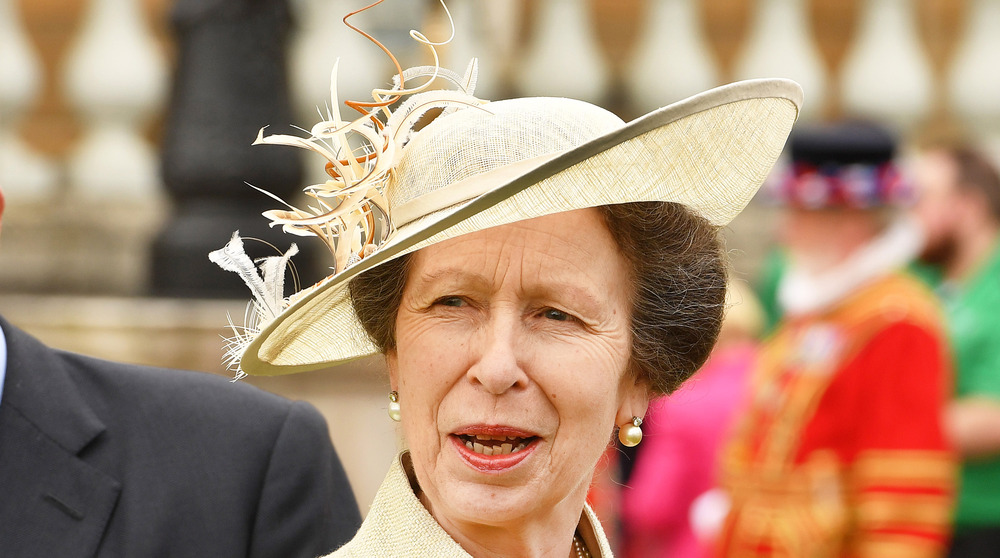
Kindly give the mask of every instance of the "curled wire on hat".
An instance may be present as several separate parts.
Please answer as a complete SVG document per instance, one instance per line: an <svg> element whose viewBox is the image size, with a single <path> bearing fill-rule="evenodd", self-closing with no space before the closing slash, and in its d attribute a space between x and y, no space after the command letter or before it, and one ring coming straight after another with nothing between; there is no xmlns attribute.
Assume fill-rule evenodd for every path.
<svg viewBox="0 0 1000 558"><path fill-rule="evenodd" d="M344 105L360 113L360 117L348 121L341 115L337 87L338 60L331 73L331 103L324 118L310 129L308 137L279 134L265 135L262 127L253 144L287 145L307 149L326 158L325 170L329 178L324 183L307 186L303 191L311 200L304 208L293 206L272 193L253 187L287 207L263 212L273 226L281 225L285 232L299 236L313 236L322 240L334 257L333 276L374 252L394 234L392 211L385 190L391 172L400 159L403 148L416 132L416 125L457 108L482 105L486 102L473 96L478 66L474 58L463 75L441 68L436 47L449 43L454 38L454 24L445 2L441 1L453 32L446 41L433 42L417 29L408 33L416 42L427 47L434 60L434 65L402 69L396 57L378 40L349 22L349 18L384 2L379 0L344 16L343 23L379 47L390 59L396 69L391 88L373 88L371 102L345 100ZM228 320L232 336L226 339L224 363L240 377L244 376L239 367L240 356L254 337L291 303L284 295L284 273L290 259L298 250L294 243L285 254L252 261L245 253L238 230L226 246L209 254L210 260L226 270L238 273L253 294L241 327ZM456 89L430 90L431 85L439 78L451 83ZM390 107L407 97L395 110ZM406 87L419 79L419 85ZM301 296L308 288L295 294Z"/></svg>

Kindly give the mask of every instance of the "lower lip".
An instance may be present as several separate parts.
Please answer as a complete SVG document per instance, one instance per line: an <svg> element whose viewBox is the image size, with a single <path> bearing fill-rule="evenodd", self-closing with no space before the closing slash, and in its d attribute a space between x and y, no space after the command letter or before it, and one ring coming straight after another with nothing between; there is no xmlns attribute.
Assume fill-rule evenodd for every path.
<svg viewBox="0 0 1000 558"><path fill-rule="evenodd" d="M538 445L538 438L534 439L522 450L508 454L496 455L486 455L475 452L467 447L459 436L451 436L452 442L458 453L470 467L484 473L499 473L514 468L530 455Z"/></svg>

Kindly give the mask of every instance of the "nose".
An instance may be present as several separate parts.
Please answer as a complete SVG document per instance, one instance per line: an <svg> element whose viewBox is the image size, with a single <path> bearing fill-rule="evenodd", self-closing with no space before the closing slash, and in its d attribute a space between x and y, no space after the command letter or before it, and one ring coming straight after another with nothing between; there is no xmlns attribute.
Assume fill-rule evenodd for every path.
<svg viewBox="0 0 1000 558"><path fill-rule="evenodd" d="M480 346L478 356L467 371L467 376L469 380L489 393L495 395L501 395L513 389L521 389L527 386L528 378L523 368L519 354L524 349L519 349L518 328L519 322L515 317L492 317L476 341Z"/></svg>

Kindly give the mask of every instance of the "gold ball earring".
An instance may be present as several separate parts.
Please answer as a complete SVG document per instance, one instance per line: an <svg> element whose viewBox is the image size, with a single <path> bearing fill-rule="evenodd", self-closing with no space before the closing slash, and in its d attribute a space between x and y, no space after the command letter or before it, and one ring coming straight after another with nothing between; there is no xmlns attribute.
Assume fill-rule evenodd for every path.
<svg viewBox="0 0 1000 558"><path fill-rule="evenodd" d="M393 421L398 422L401 420L401 410L400 405L398 402L398 393L395 391L391 391L389 394L390 403L388 409L388 415Z"/></svg>
<svg viewBox="0 0 1000 558"><path fill-rule="evenodd" d="M618 436L621 443L627 447L634 447L640 443L643 435L640 427L642 423L642 419L638 417L633 417L631 423L624 426L620 427Z"/></svg>

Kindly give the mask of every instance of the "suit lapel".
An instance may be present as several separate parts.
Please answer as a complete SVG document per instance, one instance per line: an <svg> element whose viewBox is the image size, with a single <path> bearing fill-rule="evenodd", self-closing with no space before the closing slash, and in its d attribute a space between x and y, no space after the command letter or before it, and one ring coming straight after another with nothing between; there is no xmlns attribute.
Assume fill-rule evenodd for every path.
<svg viewBox="0 0 1000 558"><path fill-rule="evenodd" d="M63 360L53 351L0 318L8 346L7 375L0 407L0 481L4 494L4 505L0 507L0 530L7 556L94 556L122 489L117 481L80 458L80 453L105 431L104 425L80 394Z"/></svg>

